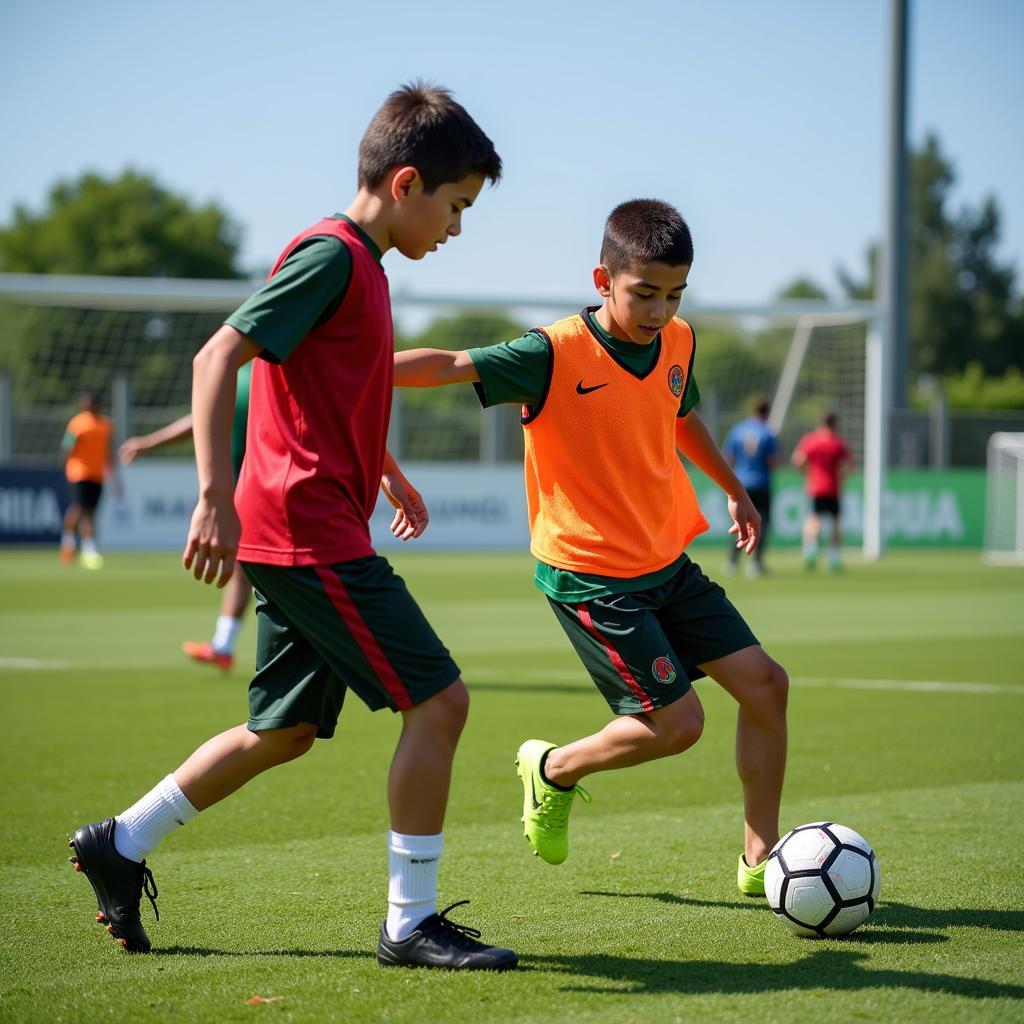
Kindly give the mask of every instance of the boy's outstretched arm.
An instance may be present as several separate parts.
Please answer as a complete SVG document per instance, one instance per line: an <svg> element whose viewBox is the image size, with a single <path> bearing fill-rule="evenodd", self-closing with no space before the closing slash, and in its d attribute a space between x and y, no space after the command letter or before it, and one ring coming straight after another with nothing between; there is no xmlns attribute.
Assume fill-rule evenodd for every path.
<svg viewBox="0 0 1024 1024"><path fill-rule="evenodd" d="M734 524L729 530L729 534L736 534L736 546L749 554L755 549L760 538L761 519L745 489L723 455L697 413L692 411L685 416L676 419L676 448L719 486L727 495L729 512Z"/></svg>
<svg viewBox="0 0 1024 1024"><path fill-rule="evenodd" d="M429 515L421 494L407 479L389 450L386 450L381 482L381 488L388 500L396 510L390 529L393 535L404 542L419 537L427 527L429 520Z"/></svg>
<svg viewBox="0 0 1024 1024"><path fill-rule="evenodd" d="M233 502L233 485L230 449L231 423L234 410L238 369L262 351L261 347L233 327L224 324L194 357L192 401L193 434L199 489L199 499L191 520L183 561L185 568L193 570L194 578L223 587L232 576L240 537L240 526Z"/></svg>
<svg viewBox="0 0 1024 1024"><path fill-rule="evenodd" d="M479 375L467 351L452 351L432 349L413 349L394 353L394 386L399 387L411 387L424 388L456 383L475 382L479 380Z"/></svg>
<svg viewBox="0 0 1024 1024"><path fill-rule="evenodd" d="M192 414L188 413L184 416L149 434L130 437L122 443L118 451L120 460L123 465L129 465L139 454L190 437L192 433Z"/></svg>

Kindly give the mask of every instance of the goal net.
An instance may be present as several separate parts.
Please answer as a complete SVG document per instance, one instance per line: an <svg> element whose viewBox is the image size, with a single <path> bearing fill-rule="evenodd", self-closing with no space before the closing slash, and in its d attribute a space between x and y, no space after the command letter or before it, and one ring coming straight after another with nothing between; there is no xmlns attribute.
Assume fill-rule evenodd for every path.
<svg viewBox="0 0 1024 1024"><path fill-rule="evenodd" d="M985 553L986 560L999 564L1024 564L1024 433L1000 433L992 434L987 447Z"/></svg>
<svg viewBox="0 0 1024 1024"><path fill-rule="evenodd" d="M0 462L53 462L77 395L86 390L99 392L120 438L152 430L184 414L189 409L192 355L255 287L254 282L47 276L0 273ZM701 395L700 414L720 443L731 426L747 416L755 398L767 399L784 460L826 409L838 413L840 429L859 464L864 464L866 436L866 339L874 308L862 303L838 307L816 302L790 302L760 307L681 307L680 314L693 325L698 340L694 373ZM406 462L499 464L521 461L524 448L517 407L482 412L471 387L396 392L389 445ZM397 346L461 349L506 341L584 307L586 295L574 301L424 297L399 293L393 296Z"/></svg>

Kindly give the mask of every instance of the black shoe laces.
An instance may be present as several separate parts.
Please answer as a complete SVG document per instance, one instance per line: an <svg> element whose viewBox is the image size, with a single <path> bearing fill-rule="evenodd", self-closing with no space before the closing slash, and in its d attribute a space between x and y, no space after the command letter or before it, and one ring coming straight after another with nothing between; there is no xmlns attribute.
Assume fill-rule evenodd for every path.
<svg viewBox="0 0 1024 1024"><path fill-rule="evenodd" d="M473 949L483 947L483 943L478 942L481 932L473 927L452 921L447 916L451 911L460 906L469 904L470 900L463 900L452 904L436 915L430 925L430 931L439 931L450 935L450 941L461 949Z"/></svg>
<svg viewBox="0 0 1024 1024"><path fill-rule="evenodd" d="M147 866L145 861L142 861L140 865L142 878L142 891L149 899L153 908L157 922L159 919L159 913L156 902L158 891L151 869Z"/></svg>

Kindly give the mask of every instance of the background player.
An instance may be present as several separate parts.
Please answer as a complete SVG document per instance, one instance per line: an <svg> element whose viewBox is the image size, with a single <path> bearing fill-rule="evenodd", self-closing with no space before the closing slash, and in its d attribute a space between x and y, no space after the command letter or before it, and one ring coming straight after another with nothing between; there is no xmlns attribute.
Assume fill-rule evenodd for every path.
<svg viewBox="0 0 1024 1024"><path fill-rule="evenodd" d="M243 618L251 597L252 588L240 565L236 564L230 580L223 591L213 636L210 641L183 641L182 651L197 662L214 665L227 672L233 665L235 647ZM191 437L193 420L190 413L149 434L129 438L119 447L119 458L126 467L140 454ZM237 482L244 456L250 383L252 366L250 362L238 371L236 398L231 430L231 451L233 478Z"/></svg>
<svg viewBox="0 0 1024 1024"><path fill-rule="evenodd" d="M778 447L776 435L767 422L771 404L765 399L761 398L754 401L751 415L730 430L723 446L723 453L743 485L761 518L761 529L758 542L747 568L747 576L761 576L765 570L763 559L768 537L771 509L773 472L778 464ZM733 543L729 549L729 558L723 569L728 576L734 573L740 550Z"/></svg>
<svg viewBox="0 0 1024 1024"><path fill-rule="evenodd" d="M608 218L594 282L603 304L508 343L461 352L422 349L396 353L396 384L424 387L472 380L484 405L523 403L530 547L537 560L535 580L616 718L599 732L563 746L530 739L519 748L517 766L524 785L524 832L535 852L549 863L562 863L568 854L568 815L581 778L594 772L630 766L684 751L699 739L704 713L690 681L709 674L739 702L735 757L744 792L745 832L736 881L743 894L764 895L764 861L776 840L786 754L787 674L765 652L721 588L707 578L685 552L686 545L708 527L677 453L682 452L726 492L737 544L749 554L757 545L760 520L751 500L694 409L698 396L692 373L697 341L689 325L675 317L694 256L689 229L677 210L656 200L635 200L618 206Z"/></svg>
<svg viewBox="0 0 1024 1024"><path fill-rule="evenodd" d="M95 535L95 515L101 498L105 480L110 477L117 493L119 484L113 457L113 426L111 420L102 414L100 396L94 392L85 392L79 398L80 411L67 424L62 444L65 474L70 487L71 502L64 516L61 544L61 560L69 564L75 560L76 542L80 540L80 564L85 568L93 570L102 568L103 560L97 549Z"/></svg>
<svg viewBox="0 0 1024 1024"><path fill-rule="evenodd" d="M822 516L830 517L830 534L827 560L831 571L841 571L840 547L841 543L840 501L842 484L853 465L853 456L845 442L836 432L837 416L836 412L828 411L821 416L820 428L802 437L792 455L792 464L805 473L805 487L813 505L803 527L803 555L805 568L813 570L817 563Z"/></svg>

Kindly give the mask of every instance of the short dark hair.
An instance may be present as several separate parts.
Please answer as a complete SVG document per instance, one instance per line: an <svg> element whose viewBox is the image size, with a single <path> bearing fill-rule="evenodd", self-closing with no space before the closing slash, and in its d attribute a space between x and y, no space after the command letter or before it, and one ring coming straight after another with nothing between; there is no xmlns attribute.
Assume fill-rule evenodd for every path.
<svg viewBox="0 0 1024 1024"><path fill-rule="evenodd" d="M602 244L600 259L612 275L638 263L659 262L672 266L693 265L693 248L691 234L686 222L675 208L659 200L647 199L636 199L619 204L607 218Z"/></svg>
<svg viewBox="0 0 1024 1024"><path fill-rule="evenodd" d="M767 419L770 413L771 404L768 398L760 396L753 399L752 404L752 408L754 413L763 419Z"/></svg>
<svg viewBox="0 0 1024 1024"><path fill-rule="evenodd" d="M374 188L381 183L392 168L403 165L414 166L423 180L426 193L434 192L441 184L459 181L472 173L479 173L493 184L500 179L502 163L491 141L447 89L417 80L391 93L371 121L360 143L358 174L360 187Z"/></svg>
<svg viewBox="0 0 1024 1024"><path fill-rule="evenodd" d="M834 431L838 422L838 414L832 410L826 410L821 417L821 424L826 427Z"/></svg>

